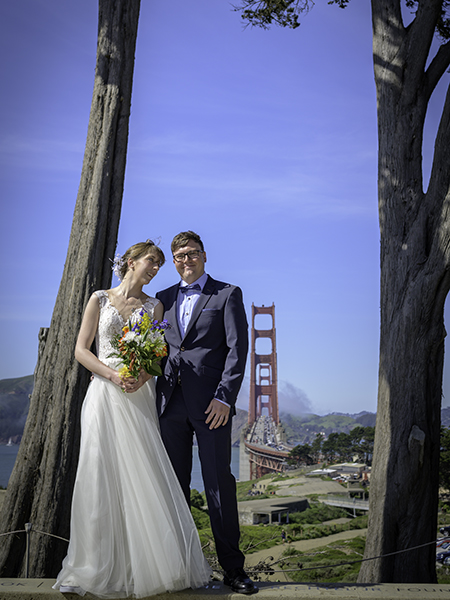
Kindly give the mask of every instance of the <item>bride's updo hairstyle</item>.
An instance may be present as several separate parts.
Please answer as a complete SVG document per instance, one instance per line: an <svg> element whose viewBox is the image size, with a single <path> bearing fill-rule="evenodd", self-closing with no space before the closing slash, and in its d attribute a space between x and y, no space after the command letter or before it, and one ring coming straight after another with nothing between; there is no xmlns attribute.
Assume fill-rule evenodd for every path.
<svg viewBox="0 0 450 600"><path fill-rule="evenodd" d="M121 281L123 280L128 270L128 259L138 260L150 254L154 256L159 263L159 267L162 267L165 262L165 256L163 252L152 240L149 239L145 242L140 242L130 247L120 258L117 265L117 272L116 274Z"/></svg>

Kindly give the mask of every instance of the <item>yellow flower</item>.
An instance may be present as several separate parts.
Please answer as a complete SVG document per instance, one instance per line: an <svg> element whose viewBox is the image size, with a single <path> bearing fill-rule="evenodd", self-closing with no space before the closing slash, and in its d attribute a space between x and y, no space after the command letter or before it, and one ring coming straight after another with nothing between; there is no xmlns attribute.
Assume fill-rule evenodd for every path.
<svg viewBox="0 0 450 600"><path fill-rule="evenodd" d="M122 378L126 378L130 376L130 374L129 370L127 366L124 366L120 368L118 372L121 377Z"/></svg>
<svg viewBox="0 0 450 600"><path fill-rule="evenodd" d="M144 312L143 317L142 315L141 326L142 330L145 331L149 329L150 325L150 320L149 316L147 312Z"/></svg>

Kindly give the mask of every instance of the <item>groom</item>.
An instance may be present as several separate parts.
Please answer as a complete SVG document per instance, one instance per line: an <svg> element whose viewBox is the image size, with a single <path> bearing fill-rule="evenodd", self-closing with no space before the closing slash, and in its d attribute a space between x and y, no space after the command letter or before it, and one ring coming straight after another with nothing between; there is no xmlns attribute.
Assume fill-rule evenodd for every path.
<svg viewBox="0 0 450 600"><path fill-rule="evenodd" d="M162 363L163 375L157 380L157 399L162 438L189 505L192 462L193 433L196 435L205 490L218 559L225 572L224 581L234 592L252 594L259 591L243 570L244 556L239 548L239 528L235 480L230 470L231 450L231 418L235 413L235 403L243 378L248 348L247 322L240 288L214 280L205 273L206 254L200 236L190 230L176 235L171 244L174 263L182 282L156 294L165 308L164 317L173 326L165 332L169 355Z"/></svg>

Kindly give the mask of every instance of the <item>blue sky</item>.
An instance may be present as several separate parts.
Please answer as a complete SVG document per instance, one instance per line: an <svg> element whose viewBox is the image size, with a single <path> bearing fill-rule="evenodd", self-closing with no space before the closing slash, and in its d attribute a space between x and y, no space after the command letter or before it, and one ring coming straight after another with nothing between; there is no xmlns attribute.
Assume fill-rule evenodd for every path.
<svg viewBox="0 0 450 600"><path fill-rule="evenodd" d="M171 238L181 230L193 229L202 236L207 252L207 270L213 277L242 286L248 316L252 305L275 305L281 410L318 412L376 410L379 330L379 240L376 181L377 147L375 87L372 66L370 1L356 0L345 11L319 0L296 31L274 28L269 31L244 28L228 0L172 0L166 3L143 0L137 45L126 178L117 251L148 238L160 239L162 249L169 255ZM3 335L0 365L0 379L31 374L36 363L38 328L49 324L65 259L82 164L94 76L97 28L97 1L17 0L0 5L0 36L2 84L0 142L0 189L2 208L0 239L4 273L0 307ZM424 164L429 169L432 144L448 76L431 104L425 135ZM170 259L146 291L151 295L178 280ZM445 377L444 405L450 405L450 377ZM245 384L239 405L247 409Z"/></svg>

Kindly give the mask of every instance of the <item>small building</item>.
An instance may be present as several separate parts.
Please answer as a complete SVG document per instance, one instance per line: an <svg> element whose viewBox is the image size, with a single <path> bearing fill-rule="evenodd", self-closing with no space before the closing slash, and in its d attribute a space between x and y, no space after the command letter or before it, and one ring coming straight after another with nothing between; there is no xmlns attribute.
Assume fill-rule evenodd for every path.
<svg viewBox="0 0 450 600"><path fill-rule="evenodd" d="M335 477L338 473L337 469L333 466L332 468L317 469L306 473L306 476L316 476Z"/></svg>
<svg viewBox="0 0 450 600"><path fill-rule="evenodd" d="M366 465L362 463L344 463L330 466L330 468L334 469L337 473L344 475L355 475L355 474L359 477L361 476L362 472L366 469Z"/></svg>
<svg viewBox="0 0 450 600"><path fill-rule="evenodd" d="M353 494L357 494L361 499L366 500L366 492L367 492L364 480L363 481L357 480L351 480L347 482L347 492L350 498Z"/></svg>
<svg viewBox="0 0 450 600"><path fill-rule="evenodd" d="M238 503L239 521L241 525L257 525L261 523L266 524L272 524L276 523L283 524L289 523L289 514L306 510L310 506L306 498L297 497L279 498L275 497L271 499L251 500Z"/></svg>

